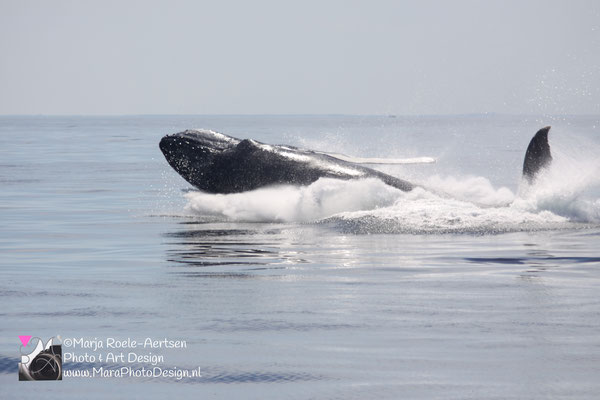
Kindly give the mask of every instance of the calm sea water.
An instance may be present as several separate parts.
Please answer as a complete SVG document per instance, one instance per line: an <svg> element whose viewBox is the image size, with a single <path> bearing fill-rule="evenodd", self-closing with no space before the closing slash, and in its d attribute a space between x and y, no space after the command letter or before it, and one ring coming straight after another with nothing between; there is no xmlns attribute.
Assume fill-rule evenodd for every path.
<svg viewBox="0 0 600 400"><path fill-rule="evenodd" d="M291 398L596 399L600 391L600 159L600 117L449 116L445 117L273 116L189 116L41 117L0 117L0 300L0 398L81 398L132 397L163 398L168 394L218 398ZM381 169L423 186L405 194L374 181L344 182L321 180L306 188L283 187L230 196L214 196L196 192L168 166L157 146L161 136L189 128L209 128L237 137L361 156L394 157L432 156L438 160L433 165L386 166ZM16 381L21 346L17 335L96 339L117 338L186 340L186 350L145 349L164 356L161 368L202 369L201 378L64 378L62 382L26 383ZM555 162L533 188L519 183L525 147L537 129L553 124L550 139ZM65 361L64 371L121 367L125 362ZM63 345L63 352L86 353ZM148 363L136 362L130 365L140 369Z"/></svg>

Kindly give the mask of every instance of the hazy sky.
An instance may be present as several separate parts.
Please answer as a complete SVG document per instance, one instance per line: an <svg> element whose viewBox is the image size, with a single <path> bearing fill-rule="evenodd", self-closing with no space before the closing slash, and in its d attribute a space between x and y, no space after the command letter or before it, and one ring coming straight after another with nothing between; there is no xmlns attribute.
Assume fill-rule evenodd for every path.
<svg viewBox="0 0 600 400"><path fill-rule="evenodd" d="M0 114L305 114L310 113L379 114L538 113L577 113L600 114L600 1L306 1L114 1L0 0Z"/></svg>

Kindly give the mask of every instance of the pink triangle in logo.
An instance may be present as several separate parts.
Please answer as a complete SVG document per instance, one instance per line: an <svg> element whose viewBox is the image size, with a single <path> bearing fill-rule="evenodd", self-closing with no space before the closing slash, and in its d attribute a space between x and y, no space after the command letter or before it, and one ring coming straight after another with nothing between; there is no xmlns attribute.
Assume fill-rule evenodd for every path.
<svg viewBox="0 0 600 400"><path fill-rule="evenodd" d="M32 336L30 335L20 335L18 336L22 343L24 347L26 347L30 340Z"/></svg>

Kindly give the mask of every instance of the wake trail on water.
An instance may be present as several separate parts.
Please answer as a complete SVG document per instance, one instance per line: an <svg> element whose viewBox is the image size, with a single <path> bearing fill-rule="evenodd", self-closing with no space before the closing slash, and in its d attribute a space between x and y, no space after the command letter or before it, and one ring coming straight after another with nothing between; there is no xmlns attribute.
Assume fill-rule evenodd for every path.
<svg viewBox="0 0 600 400"><path fill-rule="evenodd" d="M488 233L576 228L600 225L600 161L594 157L571 157L568 152L554 151L553 163L549 169L541 173L532 186L523 180L516 193L505 187L495 188L489 180L483 177L431 176L409 193L393 188L374 178L345 181L323 177L307 187L285 186L269 187L247 192L227 195L190 192L185 195L188 202L186 209L196 215L216 216L230 221L249 222L290 222L328 224L345 231L359 233Z"/></svg>

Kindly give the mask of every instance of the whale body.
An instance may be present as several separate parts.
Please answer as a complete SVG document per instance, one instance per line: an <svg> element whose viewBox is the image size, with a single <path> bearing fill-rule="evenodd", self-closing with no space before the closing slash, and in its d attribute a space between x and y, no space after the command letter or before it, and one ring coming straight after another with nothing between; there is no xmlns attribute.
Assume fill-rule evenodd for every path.
<svg viewBox="0 0 600 400"><path fill-rule="evenodd" d="M209 193L219 193L223 194L244 192L271 185L308 185L323 177L345 180L367 178L376 178L388 185L404 191L411 191L417 185L356 163L340 159L332 155L310 150L306 150L291 146L265 144L251 139L239 139L209 130L187 130L182 132L164 136L161 140L159 146L167 161L174 170L188 182L199 190ZM551 158L547 136L550 126L539 131L531 141L527 150L522 175L532 182L539 171L550 164Z"/></svg>

